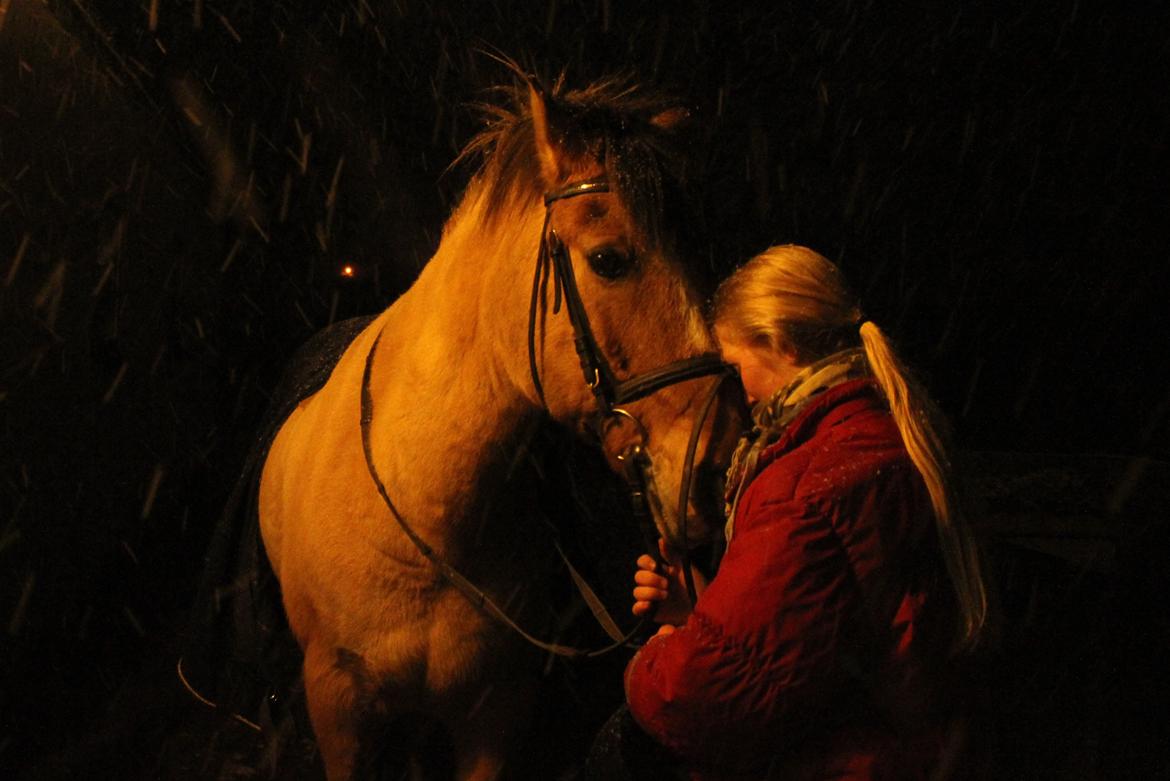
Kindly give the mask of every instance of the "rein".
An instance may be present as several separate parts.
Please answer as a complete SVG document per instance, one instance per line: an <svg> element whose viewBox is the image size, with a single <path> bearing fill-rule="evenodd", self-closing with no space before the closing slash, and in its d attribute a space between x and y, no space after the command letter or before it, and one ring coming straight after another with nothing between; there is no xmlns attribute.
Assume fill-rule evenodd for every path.
<svg viewBox="0 0 1170 781"><path fill-rule="evenodd" d="M564 302L574 333L574 343L586 384L593 393L602 417L623 417L635 422L642 439L619 456L637 520L650 554L659 561L654 525L648 501L654 497L648 477L653 466L646 447L647 434L639 419L617 405L636 401L670 385L706 376L717 375L692 430L685 457L679 497L681 552L688 593L693 605L696 597L686 550L686 510L691 489L694 459L700 435L721 385L735 371L714 352L675 361L619 382L596 340L576 284L568 249L550 227L551 207L558 200L610 190L607 180L600 178L576 183L544 197L546 210L533 284L528 327L529 359L533 382L543 406L548 409L536 361L536 324L542 289L551 272L554 285L553 314L558 314ZM597 620L614 641L610 645L587 651L540 639L521 627L492 598L447 562L411 526L393 503L375 465L370 436L374 407L370 386L372 365L382 335L380 331L366 356L360 393L360 426L363 452L369 474L393 518L422 555L474 605L521 636L527 642L551 654L570 658L597 657L625 645L640 631L647 619L642 617L630 631L623 635L597 596L557 546L575 584Z"/></svg>

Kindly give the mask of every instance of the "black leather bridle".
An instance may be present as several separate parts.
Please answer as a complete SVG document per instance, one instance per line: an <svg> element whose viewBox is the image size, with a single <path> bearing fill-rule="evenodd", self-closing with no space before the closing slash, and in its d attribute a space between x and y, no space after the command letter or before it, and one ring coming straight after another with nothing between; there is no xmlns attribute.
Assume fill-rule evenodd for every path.
<svg viewBox="0 0 1170 781"><path fill-rule="evenodd" d="M637 426L640 441L628 446L619 457L630 492L634 511L650 554L659 560L656 531L648 503L656 498L650 489L652 463L646 445L646 431L638 419L620 406L643 398L667 386L706 376L717 376L693 427L684 461L680 491L679 510L682 563L692 604L696 598L686 551L686 511L691 489L694 459L702 429L724 380L734 375L734 368L724 363L716 353L707 353L673 362L625 380L618 379L596 341L576 285L568 249L550 228L551 207L556 201L592 193L610 192L606 179L592 179L570 185L544 197L546 211L533 285L528 333L530 367L537 394L544 404L544 390L539 378L536 356L536 325L542 299L541 290L551 271L555 290L554 315L565 305L574 331L574 342L586 383L595 397L601 418L627 418ZM360 395L360 426L363 451L368 471L380 495L396 522L422 555L471 602L530 642L549 653L569 657L593 657L625 645L643 626L641 620L630 632L622 634L592 591L566 559L566 564L589 606L614 642L600 649L585 651L538 639L525 630L485 593L440 556L409 524L392 501L374 463L370 430L375 409L370 384L374 359L381 337L379 332L366 357Z"/></svg>
<svg viewBox="0 0 1170 781"><path fill-rule="evenodd" d="M716 353L706 353L672 362L624 380L618 380L593 334L586 309L578 291L568 249L550 226L552 205L558 201L580 196L611 191L606 178L596 178L569 185L544 197L546 212L533 282L529 317L528 340L530 370L537 393L544 404L544 394L537 364L536 329L542 289L551 269L554 288L553 315L558 314L563 300L574 334L574 343L586 384L592 392L602 413L609 414L615 406L639 400L665 387L689 380L728 372L729 368Z"/></svg>
<svg viewBox="0 0 1170 781"><path fill-rule="evenodd" d="M571 184L544 197L546 211L533 281L529 315L528 342L530 371L537 394L547 408L537 362L536 330L542 295L551 270L554 295L553 315L559 313L563 300L574 334L574 343L586 384L594 395L602 421L622 416L636 424L641 439L619 456L637 518L649 553L661 564L649 503L653 500L651 475L652 463L646 444L645 429L636 417L619 406L639 400L671 385L707 376L717 376L693 426L682 470L678 510L679 540L673 541L680 554L689 596L693 605L696 597L687 551L686 534L687 505L691 491L694 459L701 431L723 381L734 375L734 368L724 362L718 353L707 353L674 361L628 379L619 380L594 337L585 306L579 294L568 249L550 226L553 203L570 198L610 191L608 179L600 177Z"/></svg>

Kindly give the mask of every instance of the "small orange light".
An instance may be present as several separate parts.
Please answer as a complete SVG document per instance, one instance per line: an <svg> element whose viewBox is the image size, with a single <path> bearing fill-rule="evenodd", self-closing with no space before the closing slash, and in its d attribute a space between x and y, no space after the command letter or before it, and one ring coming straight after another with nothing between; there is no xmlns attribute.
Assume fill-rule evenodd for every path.
<svg viewBox="0 0 1170 781"><path fill-rule="evenodd" d="M355 268L351 265L345 265L341 271L342 276L347 277L353 277L355 274Z"/></svg>

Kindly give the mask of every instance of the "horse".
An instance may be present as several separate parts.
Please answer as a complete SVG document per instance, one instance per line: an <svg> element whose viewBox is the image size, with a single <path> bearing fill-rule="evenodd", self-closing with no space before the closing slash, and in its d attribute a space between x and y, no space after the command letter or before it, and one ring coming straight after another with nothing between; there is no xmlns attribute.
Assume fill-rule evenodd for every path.
<svg viewBox="0 0 1170 781"><path fill-rule="evenodd" d="M715 474L740 421L735 390L711 379L714 345L690 265L681 209L688 176L687 110L627 81L603 80L573 91L559 81L547 90L525 76L509 87L463 155L481 162L444 227L439 246L413 285L354 338L319 391L299 403L280 427L263 464L259 492L260 532L293 634L303 653L303 683L310 721L329 780L352 777L370 725L417 713L447 727L458 779L497 778L534 705L539 656L520 652L522 641L500 614L511 606L526 616L524 558L514 541L536 509L524 486L508 479L535 421L550 419L584 434L593 431L611 467L629 472L636 454L655 531L681 550L709 539L721 514L713 480L691 494L689 472ZM678 509L662 498L680 495Z"/></svg>

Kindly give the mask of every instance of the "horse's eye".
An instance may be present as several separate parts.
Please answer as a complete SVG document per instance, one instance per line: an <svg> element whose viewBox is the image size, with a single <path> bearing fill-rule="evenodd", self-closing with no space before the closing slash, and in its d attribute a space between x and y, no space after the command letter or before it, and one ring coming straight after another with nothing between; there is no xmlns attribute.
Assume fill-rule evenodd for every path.
<svg viewBox="0 0 1170 781"><path fill-rule="evenodd" d="M631 272L634 266L634 260L633 255L611 247L605 247L590 252L587 257L591 269L601 277L612 280L621 278Z"/></svg>

